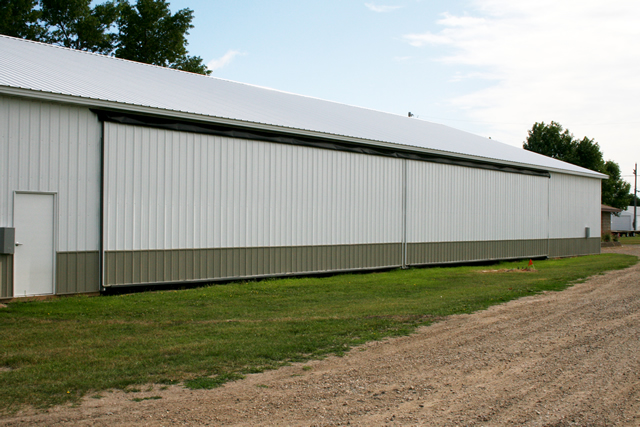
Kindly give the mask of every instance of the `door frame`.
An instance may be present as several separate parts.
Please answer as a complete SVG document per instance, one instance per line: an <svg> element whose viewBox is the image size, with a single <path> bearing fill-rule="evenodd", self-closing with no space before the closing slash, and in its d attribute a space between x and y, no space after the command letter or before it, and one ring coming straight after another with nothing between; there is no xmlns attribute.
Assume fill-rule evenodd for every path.
<svg viewBox="0 0 640 427"><path fill-rule="evenodd" d="M12 219L13 227L15 228L16 197L18 194L41 195L49 195L53 196L53 245L52 252L53 256L52 263L53 261L52 282L52 295L56 295L57 289L56 276L57 272L56 257L58 244L57 246L58 214L58 193L49 191L31 191L15 190L13 193L13 206ZM15 282L16 278L15 269L15 252L14 255L13 268L14 266L12 289L12 296L16 298L15 291Z"/></svg>

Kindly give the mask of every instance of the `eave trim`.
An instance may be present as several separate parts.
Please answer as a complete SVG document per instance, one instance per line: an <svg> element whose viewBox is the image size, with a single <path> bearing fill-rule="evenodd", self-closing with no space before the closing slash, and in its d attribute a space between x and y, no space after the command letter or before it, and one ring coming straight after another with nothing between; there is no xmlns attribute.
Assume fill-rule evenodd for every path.
<svg viewBox="0 0 640 427"><path fill-rule="evenodd" d="M291 134L271 132L241 127L207 123L199 123L163 117L133 114L126 112L98 109L92 109L101 121L186 132L212 135L285 144L372 155L468 167L489 170L544 177L550 178L550 173L546 171L527 168L521 168L494 163L475 161L445 156L372 146L333 140L328 138L312 138Z"/></svg>

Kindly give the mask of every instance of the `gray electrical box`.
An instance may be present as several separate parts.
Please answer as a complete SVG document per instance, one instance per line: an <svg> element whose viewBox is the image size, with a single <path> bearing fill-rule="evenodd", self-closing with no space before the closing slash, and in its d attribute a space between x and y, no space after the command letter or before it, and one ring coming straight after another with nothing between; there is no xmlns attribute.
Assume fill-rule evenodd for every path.
<svg viewBox="0 0 640 427"><path fill-rule="evenodd" d="M590 227L585 227L585 238L590 238Z"/></svg>
<svg viewBox="0 0 640 427"><path fill-rule="evenodd" d="M6 228L0 227L0 254L13 254L15 250L15 228Z"/></svg>

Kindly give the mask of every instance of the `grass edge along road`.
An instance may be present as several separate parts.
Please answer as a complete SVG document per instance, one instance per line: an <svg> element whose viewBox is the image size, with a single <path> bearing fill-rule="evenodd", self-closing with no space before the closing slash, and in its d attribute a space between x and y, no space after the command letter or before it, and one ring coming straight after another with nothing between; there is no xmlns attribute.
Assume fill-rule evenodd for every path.
<svg viewBox="0 0 640 427"><path fill-rule="evenodd" d="M331 354L341 355L352 347L369 341L412 333L417 327L452 314L469 313L513 299L546 291L557 291L593 275L630 266L639 261L635 256L612 254L537 261L533 272L522 271L528 261L479 266L420 268L375 273L280 279L219 285L176 291L162 291L95 297L76 296L45 301L13 302L0 310L0 412L8 414L29 405L39 408L79 401L82 397L110 389L120 389L136 392L142 384L182 384L194 388L212 388L252 373Z"/></svg>
<svg viewBox="0 0 640 427"><path fill-rule="evenodd" d="M620 243L624 245L636 245L640 244L640 235L639 235L631 237L621 236L619 238Z"/></svg>

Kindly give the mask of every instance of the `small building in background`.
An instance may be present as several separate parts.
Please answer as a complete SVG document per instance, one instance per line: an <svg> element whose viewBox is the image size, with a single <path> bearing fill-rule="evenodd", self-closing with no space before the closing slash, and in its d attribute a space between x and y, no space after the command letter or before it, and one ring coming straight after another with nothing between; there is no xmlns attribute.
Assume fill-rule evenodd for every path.
<svg viewBox="0 0 640 427"><path fill-rule="evenodd" d="M612 214L621 212L621 209L602 204L601 207L601 235L605 235L611 233L612 229L615 230L612 226L612 218L615 218L615 215Z"/></svg>
<svg viewBox="0 0 640 427"><path fill-rule="evenodd" d="M615 232L627 234L634 234L629 232L634 232L633 222L634 206L630 206L623 210L619 210L619 215L611 215L611 230ZM636 230L640 223L640 205L637 210L638 214L638 218L636 221Z"/></svg>

